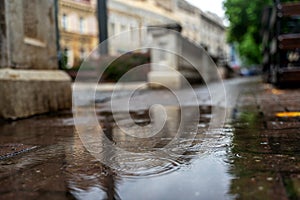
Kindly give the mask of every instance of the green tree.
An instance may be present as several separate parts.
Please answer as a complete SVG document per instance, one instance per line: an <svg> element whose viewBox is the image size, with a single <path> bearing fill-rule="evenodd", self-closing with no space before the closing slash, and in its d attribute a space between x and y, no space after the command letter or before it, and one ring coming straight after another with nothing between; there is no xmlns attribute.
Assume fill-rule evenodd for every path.
<svg viewBox="0 0 300 200"><path fill-rule="evenodd" d="M230 23L228 30L228 41L232 43L236 43L239 52L243 60L247 64L256 64L261 63L262 56L261 53L261 43L260 28L262 12L263 8L267 5L271 5L273 1L271 0L253 0L249 1L241 0L225 0L224 2L225 14L228 19Z"/></svg>

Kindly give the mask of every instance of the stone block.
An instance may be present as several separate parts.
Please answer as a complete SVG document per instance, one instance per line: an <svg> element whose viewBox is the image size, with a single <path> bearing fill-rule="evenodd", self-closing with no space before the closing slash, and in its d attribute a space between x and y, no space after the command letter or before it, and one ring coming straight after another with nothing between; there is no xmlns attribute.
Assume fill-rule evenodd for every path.
<svg viewBox="0 0 300 200"><path fill-rule="evenodd" d="M153 47L155 47L151 49L151 71L148 77L149 78L149 82L155 80L158 84L161 80L162 82L160 83L170 85L173 89L177 88L178 89L183 88L187 85L183 83L182 78L172 72L174 70L181 74L183 77L191 83L199 83L203 82L208 83L220 80L216 65L206 51L200 46L196 45L185 38L178 33L170 30L150 27L149 31L152 35L153 43ZM150 86L158 87L160 85L151 83L150 82Z"/></svg>
<svg viewBox="0 0 300 200"><path fill-rule="evenodd" d="M1 0L0 3L0 68L6 68L8 67L18 69L58 69L56 38L55 15L55 7L54 0L45 1L35 0Z"/></svg>
<svg viewBox="0 0 300 200"><path fill-rule="evenodd" d="M184 77L180 74L178 72L172 71L151 71L148 75L148 84L150 88L160 88L165 87L171 89L180 89L184 87L184 83L185 83L183 79Z"/></svg>
<svg viewBox="0 0 300 200"><path fill-rule="evenodd" d="M13 119L29 117L30 116L65 109L70 109L72 105L71 92L71 81L69 76L65 72L57 70L22 70L4 69L0 69L0 117L8 119Z"/></svg>
<svg viewBox="0 0 300 200"><path fill-rule="evenodd" d="M1 0L0 3L0 95L0 118L15 119L29 117L33 115L39 114L71 108L71 82L69 76L64 72L58 70L56 27L55 8L55 0L42 1L36 0Z"/></svg>

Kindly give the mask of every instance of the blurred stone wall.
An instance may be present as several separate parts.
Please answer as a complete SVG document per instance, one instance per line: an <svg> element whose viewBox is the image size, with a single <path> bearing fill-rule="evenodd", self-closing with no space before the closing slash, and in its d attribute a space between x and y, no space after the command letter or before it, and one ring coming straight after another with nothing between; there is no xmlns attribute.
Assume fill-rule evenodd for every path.
<svg viewBox="0 0 300 200"><path fill-rule="evenodd" d="M29 117L34 115L66 109L70 109L72 105L71 96L71 86L70 77L64 72L58 69L56 38L55 0L0 0L0 95L0 118L11 119L15 119Z"/></svg>
<svg viewBox="0 0 300 200"><path fill-rule="evenodd" d="M0 67L6 67L20 69L58 69L56 43L55 20L55 9L53 0L48 1L32 0L1 0L0 5L0 27L1 25L0 36L1 51L0 58Z"/></svg>

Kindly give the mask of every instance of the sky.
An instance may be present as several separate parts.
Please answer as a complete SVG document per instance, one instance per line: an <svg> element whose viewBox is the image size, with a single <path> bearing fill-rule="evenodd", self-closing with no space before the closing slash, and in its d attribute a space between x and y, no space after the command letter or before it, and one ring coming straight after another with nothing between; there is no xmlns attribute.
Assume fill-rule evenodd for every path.
<svg viewBox="0 0 300 200"><path fill-rule="evenodd" d="M188 2L204 11L210 11L214 13L223 18L224 18L224 11L222 7L222 4L223 0L187 0Z"/></svg>

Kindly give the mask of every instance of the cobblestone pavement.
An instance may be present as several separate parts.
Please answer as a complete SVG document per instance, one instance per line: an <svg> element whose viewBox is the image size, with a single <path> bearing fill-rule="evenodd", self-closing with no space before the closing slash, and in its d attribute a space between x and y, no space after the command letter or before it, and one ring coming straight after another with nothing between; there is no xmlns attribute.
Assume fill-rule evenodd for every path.
<svg viewBox="0 0 300 200"><path fill-rule="evenodd" d="M9 122L0 121L0 199L300 199L300 193L300 89L276 89L269 85L260 83L258 78L225 80L227 102L223 97L217 84L211 92L203 86L195 87L198 104L191 100L185 91L178 92L184 97L184 105L180 108L172 94L163 90L141 90L131 98L130 117L141 127L132 130L142 134L147 124L151 123L149 107L154 103L161 103L165 105L167 114L171 115L161 133L150 139L145 139L128 137L116 126L114 117L118 118L125 127L134 127L122 110L126 97L130 93L130 89L119 93L116 106L117 114L113 116L110 107L109 91L98 91L96 95L96 111L98 120L104 131L105 136L117 146L128 151L122 154L104 147L100 154L103 158L111 160L116 166L108 166L98 161L85 149L74 126L73 113L67 112L37 116L33 118ZM179 115L184 111L187 115L183 123L189 133L193 133L193 138L181 138L176 145L168 145L174 136L180 122ZM207 130L208 125L213 116L212 109L227 111L226 120L223 126ZM200 118L195 119L192 113L200 109ZM90 101L83 98L85 90L78 99L83 99L83 104ZM213 91L217 95L213 102L210 95ZM196 123L198 130L194 133L192 123ZM154 113L154 121L161 114Z"/></svg>

